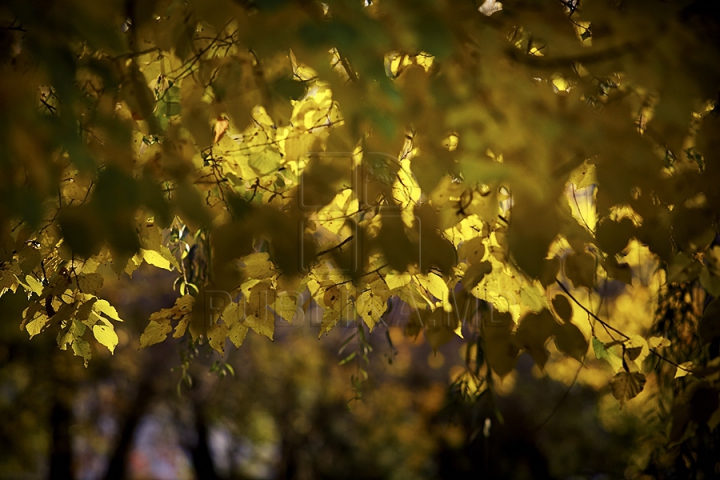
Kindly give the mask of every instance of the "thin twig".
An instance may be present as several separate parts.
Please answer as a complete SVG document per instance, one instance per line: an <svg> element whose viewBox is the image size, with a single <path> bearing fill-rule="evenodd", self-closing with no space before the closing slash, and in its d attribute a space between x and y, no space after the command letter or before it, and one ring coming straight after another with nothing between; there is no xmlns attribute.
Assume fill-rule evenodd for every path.
<svg viewBox="0 0 720 480"><path fill-rule="evenodd" d="M626 340L630 340L629 336L609 324L590 311L574 297L560 280L556 278L556 282L562 289L575 303L592 317L599 322L605 327L622 336ZM695 374L691 369L686 368L662 355L654 348L650 348L649 351L661 360L682 370L692 374L699 378L703 377Z"/></svg>
<svg viewBox="0 0 720 480"><path fill-rule="evenodd" d="M649 45L648 41L642 42L628 42L615 47L611 47L604 50L580 54L575 56L553 57L549 57L529 55L518 49L513 47L508 49L507 53L510 58L520 63L537 68L560 68L571 67L576 63L586 64L597 63L618 58L624 55L635 52Z"/></svg>
<svg viewBox="0 0 720 480"><path fill-rule="evenodd" d="M322 251L316 254L318 255L315 256L319 257L328 253L334 250L339 249L344 245L349 242L353 240L354 236L352 235L351 235L337 245Z"/></svg>
<svg viewBox="0 0 720 480"><path fill-rule="evenodd" d="M614 327L609 324L605 321L600 318L595 314L587 308L578 300L573 296L567 288L560 280L556 278L556 282L567 295L581 308L588 314L602 325L607 328L622 336L626 340L630 338L630 337Z"/></svg>

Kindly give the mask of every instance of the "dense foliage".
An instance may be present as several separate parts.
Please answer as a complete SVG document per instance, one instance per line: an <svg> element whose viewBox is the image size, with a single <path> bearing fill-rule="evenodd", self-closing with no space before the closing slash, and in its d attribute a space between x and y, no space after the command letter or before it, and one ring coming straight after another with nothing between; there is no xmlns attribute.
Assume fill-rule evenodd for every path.
<svg viewBox="0 0 720 480"><path fill-rule="evenodd" d="M401 318L408 335L424 334L434 349L457 336L468 339L467 368L453 384L464 397L480 397L513 371L522 351L548 372L568 358L590 371L586 382L608 386L621 406L645 391L645 408L667 413L654 443L670 449L657 462L710 473L717 468L708 445L718 445L720 374L719 340L720 244L718 237L720 142L720 21L711 1L398 1L162 0L25 2L18 0L0 6L0 293L23 291L29 300L18 324L31 336L56 336L58 347L90 361L95 348L116 348L120 318L114 306L97 295L109 277L132 273L143 263L177 272L175 305L152 314L140 340L142 347L183 336L224 353L227 340L239 347L250 330L273 339L277 322L301 323L319 305L321 336L337 325L356 324L361 345L348 359L366 356L365 331ZM641 292L647 303L609 305L619 291Z"/></svg>

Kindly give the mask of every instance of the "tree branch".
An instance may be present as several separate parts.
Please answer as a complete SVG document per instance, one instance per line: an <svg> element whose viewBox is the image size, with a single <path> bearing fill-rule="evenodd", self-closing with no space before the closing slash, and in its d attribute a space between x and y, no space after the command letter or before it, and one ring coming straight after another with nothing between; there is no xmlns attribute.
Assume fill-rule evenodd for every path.
<svg viewBox="0 0 720 480"><path fill-rule="evenodd" d="M578 300L573 296L567 288L560 280L556 278L556 282L567 295L581 308L589 315L594 319L603 325L604 327L609 329L623 337L626 340L630 338L629 336L625 334L621 331L612 326L605 321L600 318L595 314L587 308Z"/></svg>
<svg viewBox="0 0 720 480"><path fill-rule="evenodd" d="M622 336L627 341L630 337L601 319L589 310L572 295L567 288L560 280L556 278L556 282L561 288L575 303L592 317L599 322L606 328ZM704 378L701 376L695 374L692 370L682 366L659 353L656 348L650 348L649 351L661 360L682 370L692 374L699 378Z"/></svg>
<svg viewBox="0 0 720 480"><path fill-rule="evenodd" d="M650 42L644 41L642 42L628 42L615 47L611 47L604 50L581 54L574 56L554 57L535 56L526 54L522 51L516 48L512 47L507 50L508 56L513 60L531 67L551 69L572 67L575 63L588 64L597 63L617 58L627 54L639 51L647 46Z"/></svg>

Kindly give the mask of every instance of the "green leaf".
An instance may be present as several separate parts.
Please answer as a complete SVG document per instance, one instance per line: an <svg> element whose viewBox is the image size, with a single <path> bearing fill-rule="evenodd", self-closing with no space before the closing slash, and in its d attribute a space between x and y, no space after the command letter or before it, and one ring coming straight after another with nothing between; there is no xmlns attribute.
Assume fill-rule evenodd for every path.
<svg viewBox="0 0 720 480"><path fill-rule="evenodd" d="M602 342L596 337L592 337L592 344L595 355L598 359L607 361L616 373L623 368L622 358L616 354L613 350L610 349Z"/></svg>
<svg viewBox="0 0 720 480"><path fill-rule="evenodd" d="M281 158L279 152L271 148L267 148L251 154L248 161L248 165L260 176L265 176L277 171L281 163Z"/></svg>
<svg viewBox="0 0 720 480"><path fill-rule="evenodd" d="M87 367L88 363L92 356L90 345L88 342L80 338L76 338L72 343L72 347L74 355L82 357L84 361L84 366Z"/></svg>
<svg viewBox="0 0 720 480"><path fill-rule="evenodd" d="M348 363L353 360L356 356L357 355L357 351L355 351L351 353L346 357L339 362L338 365L343 365Z"/></svg>
<svg viewBox="0 0 720 480"><path fill-rule="evenodd" d="M531 284L520 288L520 298L521 302L533 311L538 312L547 307L547 299L545 293L545 291L539 288L535 284Z"/></svg>

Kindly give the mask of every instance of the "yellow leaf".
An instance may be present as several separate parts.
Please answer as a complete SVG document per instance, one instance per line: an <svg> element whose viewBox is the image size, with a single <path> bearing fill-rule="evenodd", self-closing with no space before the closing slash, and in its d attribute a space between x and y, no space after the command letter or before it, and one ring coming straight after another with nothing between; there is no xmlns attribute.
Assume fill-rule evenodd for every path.
<svg viewBox="0 0 720 480"><path fill-rule="evenodd" d="M167 336L172 329L169 318L158 318L150 321L141 336L140 341L140 347L143 348L159 343L165 340Z"/></svg>
<svg viewBox="0 0 720 480"><path fill-rule="evenodd" d="M93 334L97 341L109 349L111 353L114 353L114 350L118 343L118 337L114 330L111 326L101 325L97 324L93 326Z"/></svg>
<svg viewBox="0 0 720 480"><path fill-rule="evenodd" d="M545 295L544 289L538 287L539 281L520 288L520 299L523 305L527 306L532 311L538 312L547 307L547 298Z"/></svg>
<svg viewBox="0 0 720 480"><path fill-rule="evenodd" d="M207 334L208 342L211 347L212 348L221 354L224 354L225 348L225 341L228 337L229 330L226 324L216 324L207 329Z"/></svg>
<svg viewBox="0 0 720 480"><path fill-rule="evenodd" d="M401 160L401 168L397 173L397 179L394 183L392 189L393 197L402 208L401 214L404 224L408 227L412 227L414 223L414 207L419 202L422 192L410 169L410 161L407 157L406 159Z"/></svg>
<svg viewBox="0 0 720 480"><path fill-rule="evenodd" d="M675 377L673 378L680 378L692 373L691 371L693 367L693 363L691 361L687 361L679 365L679 366L676 371Z"/></svg>
<svg viewBox="0 0 720 480"><path fill-rule="evenodd" d="M636 335L632 335L625 343L625 352L627 357L640 369L644 360L650 354L647 342L643 337Z"/></svg>
<svg viewBox="0 0 720 480"><path fill-rule="evenodd" d="M462 333L462 326L463 326L462 322L458 322L458 323L457 327L453 331L457 336L464 339L464 337Z"/></svg>
<svg viewBox="0 0 720 480"><path fill-rule="evenodd" d="M249 329L244 324L240 322L235 322L230 328L227 336L235 346L239 348L242 344L246 336Z"/></svg>
<svg viewBox="0 0 720 480"><path fill-rule="evenodd" d="M271 305L275 302L276 296L276 292L268 283L260 282L253 286L246 295L248 314L251 312L257 312L266 310Z"/></svg>
<svg viewBox="0 0 720 480"><path fill-rule="evenodd" d="M231 327L238 323L241 323L245 316L244 305L242 306L237 303L233 302L225 308L222 313L222 319L227 326Z"/></svg>
<svg viewBox="0 0 720 480"><path fill-rule="evenodd" d="M666 339L667 338L656 336L654 336L649 338L647 342L649 347L652 349L654 349L658 347L669 347L671 344L670 340Z"/></svg>
<svg viewBox="0 0 720 480"><path fill-rule="evenodd" d="M26 324L26 329L30 335L30 339L31 338L40 333L50 321L49 317L45 313L37 312L32 320Z"/></svg>
<svg viewBox="0 0 720 480"><path fill-rule="evenodd" d="M142 257L144 261L151 265L167 270L171 270L171 262L158 252L153 250L141 249Z"/></svg>
<svg viewBox="0 0 720 480"><path fill-rule="evenodd" d="M191 315L186 315L178 322L173 333L173 338L177 339L185 335L191 319Z"/></svg>
<svg viewBox="0 0 720 480"><path fill-rule="evenodd" d="M244 325L250 328L257 333L261 335L264 335L273 340L275 321L274 313L266 308L261 308L249 313L245 318Z"/></svg>
<svg viewBox="0 0 720 480"><path fill-rule="evenodd" d="M385 281L389 289L393 290L397 288L401 288L411 282L411 275L407 273L392 273L385 276Z"/></svg>
<svg viewBox="0 0 720 480"><path fill-rule="evenodd" d="M140 253L138 253L128 260L127 264L124 270L130 277L134 272L140 265L142 262L142 257Z"/></svg>
<svg viewBox="0 0 720 480"><path fill-rule="evenodd" d="M123 320L119 318L117 310L106 300L98 299L93 305L93 310L99 313L101 313L112 319L116 321L122 322Z"/></svg>
<svg viewBox="0 0 720 480"><path fill-rule="evenodd" d="M292 324L292 320L295 315L297 308L297 299L295 296L287 294L278 295L273 306L273 310L281 317L288 322Z"/></svg>
<svg viewBox="0 0 720 480"><path fill-rule="evenodd" d="M449 300L449 291L444 279L439 275L432 272L426 275L417 275L416 277L420 285L434 297L440 301L445 311L451 311L451 306Z"/></svg>
<svg viewBox="0 0 720 480"><path fill-rule="evenodd" d="M42 294L43 288L42 282L37 279L31 275L26 275L26 283L31 291L39 296Z"/></svg>
<svg viewBox="0 0 720 480"><path fill-rule="evenodd" d="M17 275L21 275L21 271L19 267L16 263L12 263L4 262L0 267L0 295L4 293L6 288L14 292L15 292L19 283Z"/></svg>
<svg viewBox="0 0 720 480"><path fill-rule="evenodd" d="M261 252L259 253L254 253L243 258L243 271L248 278L259 279L264 279L269 278L276 274L272 263L269 259L269 254L266 252Z"/></svg>
<svg viewBox="0 0 720 480"><path fill-rule="evenodd" d="M371 289L361 292L356 301L356 309L371 331L387 309L387 301L383 297L375 294Z"/></svg>
<svg viewBox="0 0 720 480"><path fill-rule="evenodd" d="M319 335L318 334L318 338L322 337L323 334L327 334L338 322L340 318L341 313L339 309L326 308L323 312L323 317Z"/></svg>
<svg viewBox="0 0 720 480"><path fill-rule="evenodd" d="M453 340L455 336L452 327L444 325L434 326L426 328L424 335L432 349L435 352L442 346ZM431 315L440 315L442 311L438 310Z"/></svg>

